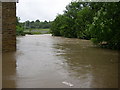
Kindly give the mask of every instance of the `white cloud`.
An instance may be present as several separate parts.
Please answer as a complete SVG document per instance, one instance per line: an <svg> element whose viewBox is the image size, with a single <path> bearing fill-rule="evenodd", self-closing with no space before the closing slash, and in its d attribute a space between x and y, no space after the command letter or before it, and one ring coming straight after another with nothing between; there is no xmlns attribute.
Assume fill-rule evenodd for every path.
<svg viewBox="0 0 120 90"><path fill-rule="evenodd" d="M42 21L47 20L47 21L52 20L54 20L56 16L58 13L61 14L63 13L63 9L64 11L66 6L67 5L72 1L70 0L19 0L19 3L17 5L17 16L21 18L21 21L31 20L35 20L38 19Z"/></svg>

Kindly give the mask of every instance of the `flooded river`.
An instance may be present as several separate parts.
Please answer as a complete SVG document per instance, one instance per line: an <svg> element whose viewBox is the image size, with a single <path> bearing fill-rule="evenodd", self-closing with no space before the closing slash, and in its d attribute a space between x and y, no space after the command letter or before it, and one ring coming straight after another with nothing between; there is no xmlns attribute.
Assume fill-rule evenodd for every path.
<svg viewBox="0 0 120 90"><path fill-rule="evenodd" d="M57 37L52 36L49 34L45 34L41 35L30 35L19 37L17 37L17 52L3 53L3 88L114 88L118 87L118 52L114 50L104 49L98 48L93 45L90 41L71 38Z"/></svg>

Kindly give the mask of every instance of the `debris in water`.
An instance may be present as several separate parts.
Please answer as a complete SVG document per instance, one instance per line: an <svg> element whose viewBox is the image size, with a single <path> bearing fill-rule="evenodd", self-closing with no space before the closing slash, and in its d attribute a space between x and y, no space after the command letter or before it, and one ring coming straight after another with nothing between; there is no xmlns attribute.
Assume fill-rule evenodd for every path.
<svg viewBox="0 0 120 90"><path fill-rule="evenodd" d="M63 83L62 81L62 83L71 87L74 85L70 83L64 81Z"/></svg>

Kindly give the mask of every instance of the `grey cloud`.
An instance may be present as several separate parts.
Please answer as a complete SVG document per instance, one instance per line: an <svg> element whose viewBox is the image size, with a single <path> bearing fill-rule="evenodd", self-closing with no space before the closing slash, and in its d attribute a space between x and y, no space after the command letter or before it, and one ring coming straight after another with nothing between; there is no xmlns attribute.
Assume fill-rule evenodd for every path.
<svg viewBox="0 0 120 90"><path fill-rule="evenodd" d="M31 20L35 20L38 19L42 21L47 20L47 21L51 20L50 21L55 19L55 17L58 13L61 14L63 13L63 10L65 10L65 6L69 4L71 1L72 0L21 0L17 5L17 16L21 18L21 21Z"/></svg>

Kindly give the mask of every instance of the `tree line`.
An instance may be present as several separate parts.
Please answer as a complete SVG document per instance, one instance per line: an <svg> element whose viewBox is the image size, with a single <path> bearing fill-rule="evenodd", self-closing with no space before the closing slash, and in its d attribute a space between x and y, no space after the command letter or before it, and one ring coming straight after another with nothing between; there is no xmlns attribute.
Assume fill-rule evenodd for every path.
<svg viewBox="0 0 120 90"><path fill-rule="evenodd" d="M49 22L45 20L46 21L41 21L37 19L36 21L30 21L28 20L24 22L20 22L20 17L15 17L17 18L16 21L16 35L25 35L25 31L27 30L31 31L32 29L33 31L39 29L49 29L51 25L51 21L49 21Z"/></svg>
<svg viewBox="0 0 120 90"><path fill-rule="evenodd" d="M86 39L90 40L94 43L102 47L104 47L114 49L120 49L120 2L84 2L80 2L74 1L76 2L71 2L70 4L66 6L66 10L64 10L64 14L59 14L52 23L51 26L51 31L52 35L57 36L62 36L70 38L75 38Z"/></svg>
<svg viewBox="0 0 120 90"><path fill-rule="evenodd" d="M24 27L27 29L31 28L32 29L43 29L50 28L51 21L49 21L49 22L45 20L46 21L41 21L37 19L36 21L32 21L30 22L29 20L25 22L24 23Z"/></svg>

